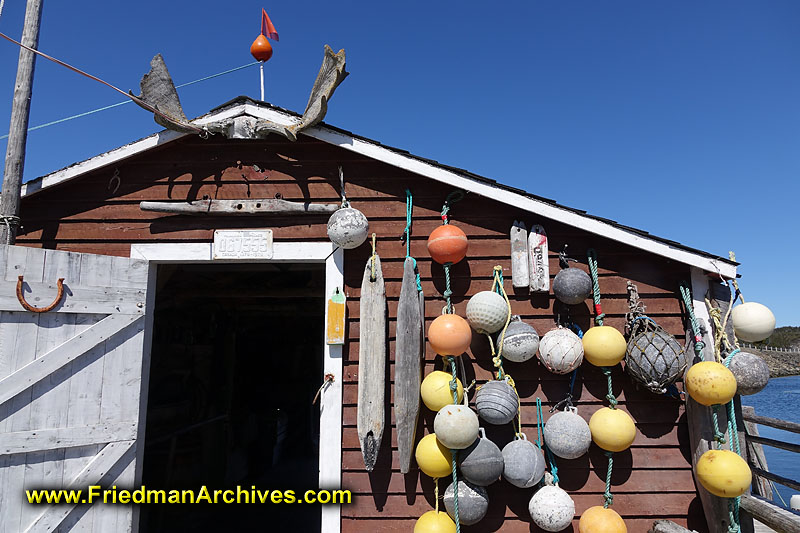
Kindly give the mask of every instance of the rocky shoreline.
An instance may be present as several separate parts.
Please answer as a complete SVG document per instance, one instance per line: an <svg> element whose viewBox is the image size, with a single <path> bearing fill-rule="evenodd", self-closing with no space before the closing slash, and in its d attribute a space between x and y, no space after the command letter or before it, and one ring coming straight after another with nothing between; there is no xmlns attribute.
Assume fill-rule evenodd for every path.
<svg viewBox="0 0 800 533"><path fill-rule="evenodd" d="M800 375L800 352L776 352L763 350L759 350L752 348L744 348L743 351L753 353L761 357L768 364L770 371L770 377L782 377Z"/></svg>

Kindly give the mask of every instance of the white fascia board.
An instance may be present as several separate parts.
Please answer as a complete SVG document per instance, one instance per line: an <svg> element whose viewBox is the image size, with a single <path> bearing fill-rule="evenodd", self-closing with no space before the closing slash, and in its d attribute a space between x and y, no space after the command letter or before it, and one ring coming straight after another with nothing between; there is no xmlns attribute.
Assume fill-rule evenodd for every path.
<svg viewBox="0 0 800 533"><path fill-rule="evenodd" d="M150 136L110 151L44 176L40 179L22 185L22 196L32 195L41 190L111 164L116 163L157 146L174 141L190 134L167 130L163 130ZM191 122L197 126L202 126L228 119L244 114L246 105L242 104L219 112L206 115Z"/></svg>
<svg viewBox="0 0 800 533"><path fill-rule="evenodd" d="M519 207L524 210L651 253L730 279L736 278L737 270L735 265L675 247L626 230L620 227L532 198L466 177L458 173L396 152L390 149L323 126L315 126L301 132L307 136L380 161L385 163L481 196ZM53 185L89 171L131 156L157 145L187 135L166 130L152 136L44 177L38 184L42 188ZM286 112L249 103L243 103L215 113L211 113L194 121L195 125L202 126L243 115L266 119L285 126L296 124L300 118ZM23 196L27 191L23 185Z"/></svg>
<svg viewBox="0 0 800 533"><path fill-rule="evenodd" d="M113 163L118 162L152 148L178 139L188 134L168 130L164 130L148 137L97 156L44 176L40 179L32 181L22 185L22 196L29 196L45 188L55 185Z"/></svg>
<svg viewBox="0 0 800 533"><path fill-rule="evenodd" d="M285 262L292 263L315 262L324 262L334 253L334 245L330 242L321 241L317 242L276 242L273 246L273 257L269 259L212 259L212 243L151 243L135 244L131 246L130 257L159 264L166 263L203 263L212 261L216 263L268 263Z"/></svg>

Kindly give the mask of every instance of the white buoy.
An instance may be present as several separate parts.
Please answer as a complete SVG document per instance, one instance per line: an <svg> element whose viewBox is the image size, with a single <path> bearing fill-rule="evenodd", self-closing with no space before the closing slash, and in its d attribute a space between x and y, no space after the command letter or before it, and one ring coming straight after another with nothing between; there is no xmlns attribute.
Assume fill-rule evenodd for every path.
<svg viewBox="0 0 800 533"><path fill-rule="evenodd" d="M771 336L775 328L776 320L774 315L769 308L759 303L753 302L746 302L733 308L731 316L735 334L741 340L747 342L759 342L764 340Z"/></svg>
<svg viewBox="0 0 800 533"><path fill-rule="evenodd" d="M368 235L369 225L367 218L361 211L351 207L343 207L332 214L327 225L327 232L330 240L338 246L344 249L352 249L358 247L366 241Z"/></svg>
<svg viewBox="0 0 800 533"><path fill-rule="evenodd" d="M556 532L561 531L568 527L574 518L575 512L575 506L574 502L567 492L557 486L547 485L540 489L534 494L529 503L529 511L534 522L542 529L549 532Z"/></svg>
<svg viewBox="0 0 800 533"><path fill-rule="evenodd" d="M478 437L479 423L477 415L467 406L454 404L446 406L439 410L434 420L434 431L438 440L446 447L452 450L458 450L466 448L473 444Z"/></svg>
<svg viewBox="0 0 800 533"><path fill-rule="evenodd" d="M560 326L546 333L540 342L538 357L542 364L550 371L556 374L566 374L572 371L582 363L584 354L584 349L580 338L573 332Z"/></svg>
<svg viewBox="0 0 800 533"><path fill-rule="evenodd" d="M471 297L466 306L466 316L471 326L480 334L492 334L498 331L504 327L509 314L508 305L503 297L495 291L481 291Z"/></svg>

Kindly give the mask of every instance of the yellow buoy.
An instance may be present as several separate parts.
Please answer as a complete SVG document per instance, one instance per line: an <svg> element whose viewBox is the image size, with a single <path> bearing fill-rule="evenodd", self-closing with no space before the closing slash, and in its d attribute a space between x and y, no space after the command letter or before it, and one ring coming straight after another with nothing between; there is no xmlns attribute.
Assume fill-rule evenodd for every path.
<svg viewBox="0 0 800 533"><path fill-rule="evenodd" d="M752 477L751 471L745 460L735 453L727 450L709 450L702 455L697 463L697 476L699 481L708 491L717 496L722 497L732 498L742 495L750 485Z"/></svg>
<svg viewBox="0 0 800 533"><path fill-rule="evenodd" d="M418 444L415 453L415 458L420 469L427 475L433 478L441 478L452 474L452 456L450 450L438 441L435 434L429 434L422 438Z"/></svg>
<svg viewBox="0 0 800 533"><path fill-rule="evenodd" d="M728 403L734 396L737 388L736 379L732 372L721 363L710 361L703 361L692 366L687 372L684 380L687 392L696 402L707 406Z"/></svg>
<svg viewBox="0 0 800 533"><path fill-rule="evenodd" d="M442 371L433 371L425 377L421 385L421 396L424 403L428 409L437 412L442 408L453 403L453 395L450 386L452 376L446 372ZM463 398L463 387L461 382L457 378L457 392L458 402L461 402Z"/></svg>
<svg viewBox="0 0 800 533"><path fill-rule="evenodd" d="M416 533L453 533L457 532L455 523L446 512L432 510L423 514L416 522L413 532Z"/></svg>
<svg viewBox="0 0 800 533"><path fill-rule="evenodd" d="M596 326L589 329L584 335L582 340L584 349L584 358L590 363L599 367L608 367L616 365L625 357L627 345L623 335L615 328L608 326Z"/></svg>
<svg viewBox="0 0 800 533"><path fill-rule="evenodd" d="M636 433L636 429L633 420L625 411L603 407L594 413L590 418L589 425L593 441L602 449L613 452L619 452L628 448L634 440Z"/></svg>
<svg viewBox="0 0 800 533"><path fill-rule="evenodd" d="M621 516L612 509L599 506L595 506L588 509L582 513L579 523L579 533L627 533L627 528Z"/></svg>

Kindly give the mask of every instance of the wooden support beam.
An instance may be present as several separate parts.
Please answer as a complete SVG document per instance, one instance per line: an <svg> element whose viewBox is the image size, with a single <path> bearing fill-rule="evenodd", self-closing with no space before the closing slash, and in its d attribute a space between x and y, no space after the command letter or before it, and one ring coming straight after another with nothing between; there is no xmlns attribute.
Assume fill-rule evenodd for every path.
<svg viewBox="0 0 800 533"><path fill-rule="evenodd" d="M745 429L747 434L747 460L749 465L768 470L768 464L762 446L752 441L751 436L758 436L759 432L756 424L748 420L748 417L754 415L754 408L751 406L743 406L742 409ZM773 495L772 484L767 480L754 474L753 479L753 486L758 495L772 501Z"/></svg>
<svg viewBox="0 0 800 533"><path fill-rule="evenodd" d="M116 441L136 439L137 430L137 422L123 422L88 426L23 431L7 433L0 433L0 455L7 455L19 453L28 453L56 449L85 446L95 444L103 444Z"/></svg>
<svg viewBox="0 0 800 533"><path fill-rule="evenodd" d="M796 453L800 453L800 445L785 442L773 439L752 435L753 436L748 436L748 440L752 441L752 442L769 446L785 450Z"/></svg>
<svg viewBox="0 0 800 533"><path fill-rule="evenodd" d="M800 423L797 423L758 415L752 410L745 410L744 415L744 419L750 422L788 431L795 433L800 433Z"/></svg>
<svg viewBox="0 0 800 533"><path fill-rule="evenodd" d="M741 498L741 509L745 511L761 522L779 533L797 533L800 529L800 514L795 513L784 509L762 498L750 495L743 495Z"/></svg>
<svg viewBox="0 0 800 533"><path fill-rule="evenodd" d="M217 216L246 215L285 214L331 214L341 207L337 204L315 204L308 202L293 202L281 199L233 199L225 200L207 199L186 202L146 201L140 202L140 209L144 211L160 212L177 214Z"/></svg>
<svg viewBox="0 0 800 533"><path fill-rule="evenodd" d="M686 409L692 457L693 471L695 475L697 491L702 503L704 512L710 533L722 533L728 530L729 522L728 505L726 499L714 496L703 487L696 478L696 468L697 462L703 453L713 448L714 438L713 422L711 414L711 409L696 402L687 393L686 398ZM702 340L705 345L699 357L689 357L688 370L693 364L703 361L716 361L713 338L711 331L709 316L704 299L709 290L708 279L700 268L692 267L691 272L691 284L694 312L703 332ZM694 334L689 324L687 328L687 338L694 339ZM723 418L724 413L720 413L721 423ZM689 349L695 348L693 343Z"/></svg>
<svg viewBox="0 0 800 533"><path fill-rule="evenodd" d="M68 490L84 490L88 495L88 486L99 485L105 476L112 470L128 451L134 447L134 440L111 443L101 450L77 476L63 489ZM75 508L75 504L49 505L43 513L26 529L24 533L42 533L55 531L63 521ZM111 482L115 479L109 479L105 482ZM129 458L133 459L132 453ZM120 473L124 469L119 469Z"/></svg>
<svg viewBox="0 0 800 533"><path fill-rule="evenodd" d="M785 477L780 475L769 472L757 467L751 467L753 473L757 475L773 481L777 483L781 484L793 489L800 491L800 482Z"/></svg>
<svg viewBox="0 0 800 533"><path fill-rule="evenodd" d="M23 391L32 386L98 345L118 332L143 318L143 315L123 315L110 315L92 326L7 376L0 381L0 404L4 403Z"/></svg>

